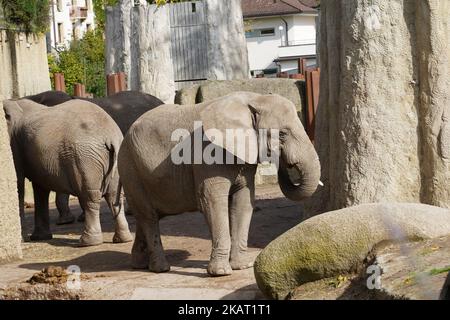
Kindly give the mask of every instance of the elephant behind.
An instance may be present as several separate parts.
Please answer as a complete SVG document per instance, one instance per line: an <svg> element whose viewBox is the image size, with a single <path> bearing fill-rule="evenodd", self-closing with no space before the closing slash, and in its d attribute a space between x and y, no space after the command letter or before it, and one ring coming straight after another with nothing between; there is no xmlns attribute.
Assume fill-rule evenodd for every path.
<svg viewBox="0 0 450 320"><path fill-rule="evenodd" d="M125 137L119 152L118 166L127 199L137 222L135 239L132 251L132 263L135 268L146 268L155 272L169 271L170 267L164 255L160 237L159 219L164 216L199 210L204 213L210 229L212 238L212 250L207 272L215 276L228 275L235 269L251 268L253 261L246 256L248 233L253 210L257 162L255 157L250 157L251 151L267 148L279 165L278 173L281 190L291 200L299 201L312 195L319 184L320 166L318 156L297 115L295 106L288 100L278 95L262 95L246 92L237 92L210 102L194 105L181 105L160 106L146 113L132 125ZM276 139L265 139L258 135L262 128L280 133ZM233 143L242 137L242 132L249 132L249 136L258 137L249 142L247 146ZM233 129L231 139L226 141L218 138L220 134L225 138L228 129ZM189 161L179 161L176 155L187 152ZM211 152L216 161L202 157L206 151ZM180 145L178 133L183 132L184 136ZM187 146L181 153L179 146ZM232 164L222 161L232 159ZM278 150L274 146L276 142L279 146Z"/></svg>
<svg viewBox="0 0 450 320"><path fill-rule="evenodd" d="M123 91L107 97L90 99L91 98L80 98L72 96L60 91L48 91L23 98L28 99L43 105L50 107L72 100L77 99L88 101L93 103L100 107L109 114L119 127L124 136L131 125L142 115L148 111L165 103L154 96L144 93L136 91ZM74 222L75 218L71 212L68 204L70 195L61 193L56 193L56 205L60 215L56 223L59 224L66 224ZM79 221L84 221L84 213L79 217Z"/></svg>
<svg viewBox="0 0 450 320"><path fill-rule="evenodd" d="M24 178L28 178L32 183L34 191L35 209L35 226L30 240L46 240L52 238L49 223L48 197L50 191L74 195L78 197L81 207L86 212L85 228L80 240L81 245L85 246L103 243L99 216L100 200L104 197L115 218L115 227L114 242L126 242L132 240L123 210L123 201L121 193L121 186L117 170L117 154L123 139L121 131L108 114L90 102L79 100L72 100L50 109L25 98L17 101L4 101L4 109L11 141L11 146L17 175L20 211L23 219Z"/></svg>
<svg viewBox="0 0 450 320"><path fill-rule="evenodd" d="M137 91L122 91L108 97L100 98L82 98L71 96L63 92L51 90L34 95L25 97L24 99L28 99L43 105L50 107L75 99L89 101L99 106L108 113L117 124L122 132L124 136L129 128L140 116L158 106L164 104L164 102L154 96Z"/></svg>

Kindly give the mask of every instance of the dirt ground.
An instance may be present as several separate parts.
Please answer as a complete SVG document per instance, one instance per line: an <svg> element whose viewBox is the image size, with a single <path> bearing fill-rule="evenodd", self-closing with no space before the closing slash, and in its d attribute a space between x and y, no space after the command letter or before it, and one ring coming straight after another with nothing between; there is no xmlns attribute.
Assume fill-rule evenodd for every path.
<svg viewBox="0 0 450 320"><path fill-rule="evenodd" d="M106 205L102 203L101 216L105 244L99 246L83 248L78 247L78 241L83 225L79 223L56 227L57 212L53 204L51 208L51 226L55 239L42 242L23 242L23 260L13 263L0 266L0 296L7 298L32 298L36 299L57 298L94 299L263 299L255 282L253 269L234 271L231 276L214 278L208 276L206 270L211 246L209 232L202 213L190 213L164 218L161 222L162 239L166 255L171 266L171 271L163 274L156 274L143 270L133 270L130 263L132 243L120 244L112 244L113 229L111 216ZM249 251L256 258L260 250L279 235L296 225L304 219L302 205L288 200L282 196L278 186L266 186L258 188L256 206L252 221L249 239ZM68 290L65 286L59 286L44 284L30 284L25 282L36 273L49 266L59 266L65 269L72 265L78 266L82 273L81 288ZM25 228L31 234L33 226L33 209L27 209ZM76 201L71 201L71 211L77 215L81 212ZM133 216L127 216L131 230L135 231L135 222Z"/></svg>

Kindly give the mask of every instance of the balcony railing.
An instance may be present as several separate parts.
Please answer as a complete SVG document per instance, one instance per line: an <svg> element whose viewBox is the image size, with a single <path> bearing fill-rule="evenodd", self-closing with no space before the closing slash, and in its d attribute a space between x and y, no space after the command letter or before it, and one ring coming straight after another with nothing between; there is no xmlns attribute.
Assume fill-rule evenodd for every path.
<svg viewBox="0 0 450 320"><path fill-rule="evenodd" d="M281 43L281 47L301 46L304 46L315 45L316 43L315 39L304 39L302 40L292 40L288 41L282 40Z"/></svg>
<svg viewBox="0 0 450 320"><path fill-rule="evenodd" d="M72 7L70 10L70 18L73 20L84 20L87 18L88 12L88 8L84 7Z"/></svg>

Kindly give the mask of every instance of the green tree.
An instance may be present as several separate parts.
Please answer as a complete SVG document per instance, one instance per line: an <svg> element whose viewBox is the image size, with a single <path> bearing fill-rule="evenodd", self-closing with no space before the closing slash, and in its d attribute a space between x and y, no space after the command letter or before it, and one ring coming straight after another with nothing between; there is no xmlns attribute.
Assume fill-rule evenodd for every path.
<svg viewBox="0 0 450 320"><path fill-rule="evenodd" d="M25 31L27 33L42 34L48 31L49 25L49 20L50 0L0 0L0 5L3 10L4 19L8 27Z"/></svg>
<svg viewBox="0 0 450 320"><path fill-rule="evenodd" d="M59 52L58 57L49 54L49 66L51 75L56 72L62 72L65 77L66 88L68 93L73 93L75 83L82 83L86 85L86 91L93 94L98 97L105 96L106 84L104 67L105 63L104 48L104 38L101 30L87 31L82 39L72 41L70 47Z"/></svg>

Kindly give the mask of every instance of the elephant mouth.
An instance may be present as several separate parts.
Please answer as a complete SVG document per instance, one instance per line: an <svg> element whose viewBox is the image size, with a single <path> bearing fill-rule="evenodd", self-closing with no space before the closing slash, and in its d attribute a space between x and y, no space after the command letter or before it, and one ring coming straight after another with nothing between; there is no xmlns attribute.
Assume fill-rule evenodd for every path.
<svg viewBox="0 0 450 320"><path fill-rule="evenodd" d="M286 168L289 180L290 181L292 185L297 187L302 185L303 179L302 173L298 170L296 166L290 166Z"/></svg>
<svg viewBox="0 0 450 320"><path fill-rule="evenodd" d="M290 165L292 166L286 166L286 169L287 175L291 184L296 187L300 187L304 182L304 175L302 171L295 165ZM320 180L319 179L318 185L322 187L324 186L324 183Z"/></svg>

